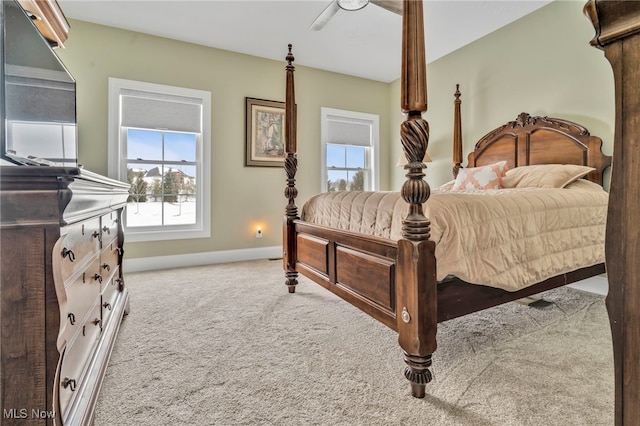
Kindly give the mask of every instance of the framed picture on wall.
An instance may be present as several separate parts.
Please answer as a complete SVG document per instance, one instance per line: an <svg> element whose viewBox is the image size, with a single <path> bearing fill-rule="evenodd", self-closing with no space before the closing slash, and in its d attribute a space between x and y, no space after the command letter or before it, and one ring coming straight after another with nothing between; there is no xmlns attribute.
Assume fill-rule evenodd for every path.
<svg viewBox="0 0 640 426"><path fill-rule="evenodd" d="M285 102L280 102L246 97L246 145L245 166L283 167L285 155L284 137L285 115Z"/></svg>

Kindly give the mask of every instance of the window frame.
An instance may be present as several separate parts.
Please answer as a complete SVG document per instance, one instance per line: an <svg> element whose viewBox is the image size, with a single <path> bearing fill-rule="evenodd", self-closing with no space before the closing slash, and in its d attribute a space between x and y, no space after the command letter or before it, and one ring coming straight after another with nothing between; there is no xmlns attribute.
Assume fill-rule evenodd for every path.
<svg viewBox="0 0 640 426"><path fill-rule="evenodd" d="M346 122L357 120L359 122L366 121L370 123L371 129L371 133L370 146L363 145L341 144L345 146L361 146L369 148L365 153L365 169L368 169L369 180L368 184L370 192L378 190L379 186L379 115L375 114L345 110L325 107L321 107L321 165L320 169L321 174L320 187L321 192L328 192L327 179L328 174L327 161L327 144L340 145L333 142L328 142L329 131L328 130L328 123L331 117L336 117ZM346 166L343 170L350 170Z"/></svg>
<svg viewBox="0 0 640 426"><path fill-rule="evenodd" d="M127 227L124 222L127 241L133 242L201 238L211 238L211 104L211 93L206 91L109 77L108 93L108 175L113 178L127 183L127 159L126 132L130 127L121 127L121 95L123 90L132 90L163 95L194 98L201 101L202 111L202 132L196 138L196 223L187 225L162 225L143 227ZM147 129L151 130L172 130L170 129Z"/></svg>

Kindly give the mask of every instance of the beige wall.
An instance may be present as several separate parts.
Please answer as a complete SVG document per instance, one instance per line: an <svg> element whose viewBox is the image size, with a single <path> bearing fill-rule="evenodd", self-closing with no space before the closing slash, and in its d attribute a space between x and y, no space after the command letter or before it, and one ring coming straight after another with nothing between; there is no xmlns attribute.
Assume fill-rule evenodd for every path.
<svg viewBox="0 0 640 426"><path fill-rule="evenodd" d="M114 77L211 91L212 106L212 238L173 241L166 243L127 243L127 258L133 258L276 246L281 245L281 227L286 201L284 197L285 174L282 168L244 167L245 125L245 97L284 101L285 91L285 64L286 46L282 46L283 61L274 61L98 25L80 21L71 21L70 39L59 55L77 81L77 113L79 132L79 160L87 169L103 174L107 174L107 97L108 77ZM296 73L296 84L298 115L298 144L300 171L297 176L300 203L320 189L320 106L380 114L381 158L388 157L389 113L389 84L382 83L298 66ZM383 190L389 186L389 169L383 162L380 183ZM260 223L265 235L261 240L255 239L255 226Z"/></svg>
<svg viewBox="0 0 640 426"><path fill-rule="evenodd" d="M428 65L428 111L424 116L429 122L431 131L428 152L434 163L428 163L427 179L433 188L451 179L453 108L455 84L459 82L462 95L462 111L464 163L475 142L492 129L514 119L520 112L568 119L582 124L604 141L604 153L611 155L614 129L614 92L612 71L602 52L590 46L589 42L594 35L594 28L582 13L583 1L556 1L505 27ZM399 111L400 83L396 80L391 86L392 111ZM398 190L405 180L401 169L392 169L391 189ZM398 129L402 118L400 113L392 113L391 128Z"/></svg>

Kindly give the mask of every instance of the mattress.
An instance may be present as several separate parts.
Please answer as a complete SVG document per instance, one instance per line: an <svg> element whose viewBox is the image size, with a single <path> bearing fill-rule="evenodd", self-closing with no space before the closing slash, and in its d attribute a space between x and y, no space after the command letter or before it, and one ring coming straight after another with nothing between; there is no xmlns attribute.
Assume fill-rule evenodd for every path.
<svg viewBox="0 0 640 426"><path fill-rule="evenodd" d="M514 291L563 273L604 262L604 248L608 195L599 185L581 179L563 188L516 188L474 191L452 191L446 186L433 190L424 207L425 216L431 221L431 239L436 243L437 279L441 282L452 275L469 283L485 285ZM408 205L397 192L340 191L319 194L306 201L301 212L301 219L316 224L393 240L402 238L402 221L407 215Z"/></svg>

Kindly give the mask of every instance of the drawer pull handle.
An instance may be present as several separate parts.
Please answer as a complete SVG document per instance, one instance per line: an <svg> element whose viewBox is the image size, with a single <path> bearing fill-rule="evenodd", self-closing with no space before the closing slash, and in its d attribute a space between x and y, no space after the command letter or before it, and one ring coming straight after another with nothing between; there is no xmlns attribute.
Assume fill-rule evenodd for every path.
<svg viewBox="0 0 640 426"><path fill-rule="evenodd" d="M64 258L69 257L69 260L72 262L76 261L75 260L75 255L72 250L65 248L63 248L62 253L62 257Z"/></svg>
<svg viewBox="0 0 640 426"><path fill-rule="evenodd" d="M68 319L69 319L71 325L74 325L76 320L75 319L75 315L73 313L69 313L68 315Z"/></svg>
<svg viewBox="0 0 640 426"><path fill-rule="evenodd" d="M105 225L102 229L103 232L105 232L110 235L110 228Z"/></svg>
<svg viewBox="0 0 640 426"><path fill-rule="evenodd" d="M94 280L99 281L97 282L102 283L102 277L101 275L96 273L94 276Z"/></svg>
<svg viewBox="0 0 640 426"><path fill-rule="evenodd" d="M66 389L68 386L72 392L76 390L76 382L74 379L70 379L67 377L66 376L62 384L62 386Z"/></svg>
<svg viewBox="0 0 640 426"><path fill-rule="evenodd" d="M105 262L102 266L102 268L106 270L106 271L110 271L110 266L106 263Z"/></svg>
<svg viewBox="0 0 640 426"><path fill-rule="evenodd" d="M95 326L99 326L102 327L102 323L101 319L97 318L95 318L92 322Z"/></svg>
<svg viewBox="0 0 640 426"><path fill-rule="evenodd" d="M103 307L107 309L107 310L111 310L111 304L109 302L105 302L104 304L103 302Z"/></svg>
<svg viewBox="0 0 640 426"><path fill-rule="evenodd" d="M122 247L118 247L116 250L119 256L122 256L124 252L123 248Z"/></svg>
<svg viewBox="0 0 640 426"><path fill-rule="evenodd" d="M99 233L101 232L95 231L92 233L92 237L97 238L99 238L101 234Z"/></svg>

